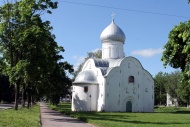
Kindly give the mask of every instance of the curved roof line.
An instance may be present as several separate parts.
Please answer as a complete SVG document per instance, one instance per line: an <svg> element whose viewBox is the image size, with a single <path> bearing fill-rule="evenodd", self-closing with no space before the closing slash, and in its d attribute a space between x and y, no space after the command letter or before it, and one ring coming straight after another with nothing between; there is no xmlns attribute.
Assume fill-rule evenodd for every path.
<svg viewBox="0 0 190 127"><path fill-rule="evenodd" d="M140 61L136 58L132 56L129 56L124 58L132 58L138 61L142 68L143 69L144 69ZM122 61L121 60L121 62L122 62Z"/></svg>
<svg viewBox="0 0 190 127"><path fill-rule="evenodd" d="M80 72L75 79L74 83L73 81L74 84L83 83L90 83L93 84L91 83L96 84L97 82L97 78L94 73L94 72L90 70L87 70Z"/></svg>
<svg viewBox="0 0 190 127"><path fill-rule="evenodd" d="M111 41L116 41L123 42L124 44L125 40L125 35L123 31L122 31L120 27L118 27L115 23L113 19L112 21L102 32L100 36L100 39L102 43L105 42L113 40Z"/></svg>
<svg viewBox="0 0 190 127"><path fill-rule="evenodd" d="M143 70L147 72L148 72L149 74L152 78L153 79L152 75L150 73L150 72L149 72L145 69L144 68L141 63L138 59L132 56L127 56L135 59L140 63L140 64Z"/></svg>

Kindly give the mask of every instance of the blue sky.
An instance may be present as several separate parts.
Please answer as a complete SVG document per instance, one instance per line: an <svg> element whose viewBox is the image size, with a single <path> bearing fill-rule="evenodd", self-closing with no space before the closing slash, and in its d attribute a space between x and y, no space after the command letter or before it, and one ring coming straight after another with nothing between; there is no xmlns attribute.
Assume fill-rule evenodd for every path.
<svg viewBox="0 0 190 127"><path fill-rule="evenodd" d="M164 68L162 63L160 59L162 55L163 47L167 42L168 34L173 27L181 22L187 21L190 17L190 6L187 2L187 0L142 0L144 1L136 0L118 0L120 1L112 0L95 0L72 0L68 1L62 0L58 0L59 4L58 9L54 10L52 15L44 15L43 18L45 20L50 20L51 24L54 28L53 32L56 36L56 40L59 45L64 47L65 51L63 55L65 59L76 68L83 60L87 56L87 52L90 52L95 50L101 48L100 35L104 28L108 26L111 22L112 18L111 16L114 11L115 15L115 23L122 29L126 36L126 39L124 47L124 51L127 56L131 56L135 57L140 60L144 68L150 72L154 77L159 71L166 72L170 72L175 70L170 67ZM144 13L149 12L151 13Z"/></svg>
<svg viewBox="0 0 190 127"><path fill-rule="evenodd" d="M187 21L190 17L190 6L186 0L116 0L55 0L59 2L58 9L54 10L52 15L43 14L43 20L49 20L54 29L53 29L52 33L56 35L56 40L60 46L64 47L65 51L62 55L64 56L64 60L69 62L71 64L76 68L83 60L87 56L87 52L90 52L95 50L101 48L100 35L104 28L108 26L111 22L112 18L111 16L113 12L116 14L114 19L116 24L122 29L125 34L126 38L124 49L126 56L131 56L135 57L140 60L144 68L150 72L154 77L159 71L166 72L170 72L175 70L169 67L165 69L162 62L160 61L162 54L162 50L163 46L167 43L168 34L173 27L181 22ZM149 12L151 13L144 13Z"/></svg>

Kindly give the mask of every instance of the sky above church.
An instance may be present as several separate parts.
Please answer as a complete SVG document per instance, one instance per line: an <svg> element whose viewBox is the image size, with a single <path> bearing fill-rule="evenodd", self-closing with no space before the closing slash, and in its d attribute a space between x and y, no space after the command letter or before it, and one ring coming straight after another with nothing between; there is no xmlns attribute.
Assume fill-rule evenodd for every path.
<svg viewBox="0 0 190 127"><path fill-rule="evenodd" d="M112 19L112 14L115 13L114 19L116 24L122 29L125 34L126 38L124 46L124 51L126 56L132 56L139 59L144 68L150 72L154 77L159 71L166 72L170 72L175 71L173 68L169 67L164 68L161 59L162 54L163 50L163 46L167 43L169 33L173 27L181 22L187 21L190 17L190 4L188 4L187 0L116 0L54 0L59 2L58 9L54 10L52 15L45 14L42 16L43 20L49 20L54 28L52 32L56 36L56 40L60 46L63 46L66 52L62 53L65 62L66 60L76 68L84 59L87 55L87 52L91 52L101 48L100 35L103 30L111 23Z"/></svg>
<svg viewBox="0 0 190 127"><path fill-rule="evenodd" d="M124 46L124 51L126 56L132 56L139 59L144 68L150 72L154 77L159 71L165 72L169 72L175 71L173 68L169 67L164 68L161 59L163 50L163 46L167 43L169 33L176 24L177 26L180 22L184 22L190 19L190 4L188 4L187 0L116 0L58 0L59 4L58 9L54 10L52 15L44 15L43 18L45 20L50 20L52 25L54 29L52 32L56 35L56 40L60 46L64 47L65 51L62 55L64 56L64 60L68 61L71 64L76 68L84 59L87 55L87 52L91 52L101 48L100 35L103 30L111 23L112 19L112 13L116 14L114 15L115 23L125 32L126 40Z"/></svg>

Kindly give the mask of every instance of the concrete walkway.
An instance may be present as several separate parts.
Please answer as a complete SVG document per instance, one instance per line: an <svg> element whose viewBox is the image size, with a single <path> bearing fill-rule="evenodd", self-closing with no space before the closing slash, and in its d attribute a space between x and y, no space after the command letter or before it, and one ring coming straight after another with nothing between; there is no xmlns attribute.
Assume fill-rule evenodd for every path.
<svg viewBox="0 0 190 127"><path fill-rule="evenodd" d="M90 124L86 123L85 123L76 119L76 118L69 117L58 112L53 110L49 109L44 102L40 102L40 107L41 117L41 121L42 127L96 127Z"/></svg>

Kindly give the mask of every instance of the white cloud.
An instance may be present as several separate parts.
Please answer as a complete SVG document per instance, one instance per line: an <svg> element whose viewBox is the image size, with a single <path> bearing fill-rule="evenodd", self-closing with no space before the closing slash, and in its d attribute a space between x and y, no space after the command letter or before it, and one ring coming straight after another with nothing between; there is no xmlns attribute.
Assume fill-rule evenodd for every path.
<svg viewBox="0 0 190 127"><path fill-rule="evenodd" d="M143 57L147 57L145 58L151 57L157 54L159 54L163 52L163 49L161 48L156 49L148 48L150 49L145 49L132 51L132 55L139 55Z"/></svg>

